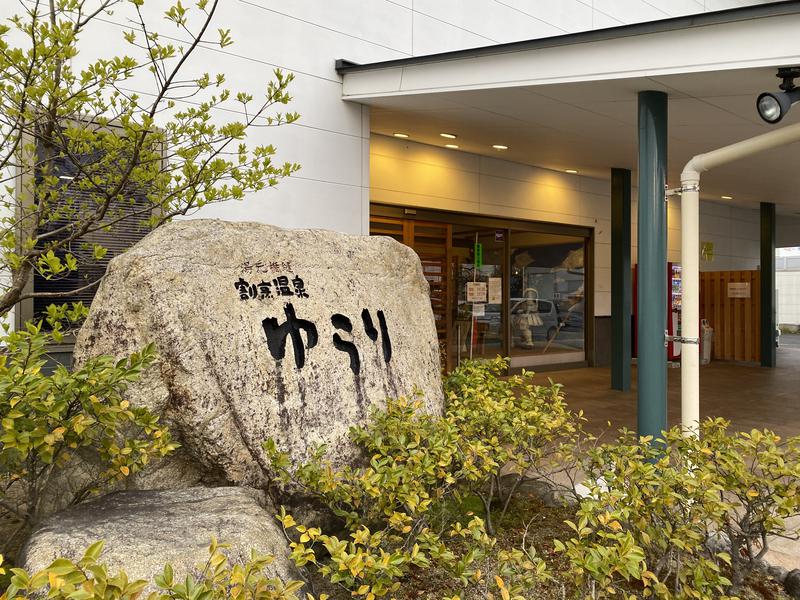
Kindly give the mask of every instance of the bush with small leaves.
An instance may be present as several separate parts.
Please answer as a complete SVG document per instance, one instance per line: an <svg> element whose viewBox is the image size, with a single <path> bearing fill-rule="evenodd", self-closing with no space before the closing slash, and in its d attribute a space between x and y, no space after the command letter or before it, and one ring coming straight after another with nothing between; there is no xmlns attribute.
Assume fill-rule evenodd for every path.
<svg viewBox="0 0 800 600"><path fill-rule="evenodd" d="M482 518L472 517L465 527L459 522L454 523L443 537L427 527L411 540L407 535L404 540L389 528L374 532L364 527L350 533L348 540L325 534L320 529L299 525L283 509L278 517L288 538L294 533L295 540L290 543L291 557L298 566L314 565L320 574L353 596L372 600L399 591L403 581L413 568L424 569L430 573L435 571L447 582L445 590L438 590L461 600L492 598L496 594L505 599L521 599L550 577L545 564L532 549L496 550L496 540L487 534ZM457 543L446 543L446 538L455 539Z"/></svg>
<svg viewBox="0 0 800 600"><path fill-rule="evenodd" d="M730 432L728 421L710 418L699 425L699 436L687 436L678 428L669 429L656 441L625 432L616 443L602 445L587 454L583 469L592 483L589 495L581 501L576 523L568 523L575 533L571 539L554 543L568 557L577 583L593 597L627 595L634 588L643 596L671 599L714 599L735 597L768 549L770 536L798 538L798 527L787 528L787 519L799 515L800 437L783 441L770 431ZM731 542L727 552L713 542L721 536Z"/></svg>
<svg viewBox="0 0 800 600"><path fill-rule="evenodd" d="M731 561L729 553L710 551L707 541L728 510L728 504L721 498L722 486L712 472L699 466L693 453L687 450L687 439L677 427L664 433L663 438L654 443L652 438L638 438L626 431L616 443L601 445L588 454L584 466L588 479L592 482L590 494L581 501L576 523L569 523L576 535L566 542L556 541L556 547L569 556L578 584L597 593L612 595L629 590L632 582L641 588L642 596L664 598L724 598L731 583L726 575Z"/></svg>
<svg viewBox="0 0 800 600"><path fill-rule="evenodd" d="M188 575L179 581L175 579L173 568L167 563L162 573L155 575L153 582L158 590L147 595L148 600L227 600L231 598L238 600L295 600L304 583L300 581L284 581L268 575L265 570L273 561L275 557L252 552L248 562L231 564L224 551L228 546L211 541L207 563L199 566L199 576ZM31 574L20 568L10 568L10 584L0 596L0 600L31 600L45 597L51 600L135 600L141 597L148 584L146 580L130 581L125 572L110 574L105 566L98 561L103 550L103 542L97 542L88 548L82 558L76 562L63 558L58 559L41 571ZM3 574L2 557L0 557L0 574ZM306 600L314 600L310 594L306 594ZM319 600L327 600L322 594Z"/></svg>
<svg viewBox="0 0 800 600"><path fill-rule="evenodd" d="M385 410L375 410L366 426L351 429L352 439L370 455L368 465L336 469L325 459L326 448L317 448L308 464L294 465L271 439L263 445L283 485L294 485L322 501L344 523L343 539L306 524L299 524L285 512L278 516L292 542L292 557L299 566L314 564L323 575L356 595L378 597L393 592L413 568L439 569L449 575L453 589L469 595L466 590L495 587L498 594L519 595L547 577L545 563L529 549L497 552L487 521L491 519L492 495L499 495L499 489L486 493L498 480L502 467L519 456L519 469L538 466L555 459L556 452L543 449L561 435L565 440L580 429L576 417L567 414L557 388L539 388L530 385L527 376L496 384L503 360L488 364L468 363L455 371L448 393L451 403L444 417L423 414L420 400L403 398L388 401ZM475 493L482 495L487 520L478 519L458 509L466 497ZM505 429L488 430L486 410L495 410L504 420ZM523 405L525 410L516 418L510 414ZM515 400L514 388L522 391L522 400ZM514 440L517 446L506 448L508 440ZM523 470L520 479L529 475ZM493 571L497 578L486 575Z"/></svg>
<svg viewBox="0 0 800 600"><path fill-rule="evenodd" d="M318 528L296 523L292 516L282 512L279 518L291 542L293 560L299 566L313 565L329 580L356 595L371 598L384 596L397 590L412 568L442 569L451 573L454 586L471 577L476 563L483 556L473 546L458 557L438 532L452 530L463 539L484 539L485 534L483 520L472 518L467 529L473 533L464 538L457 519L464 516L456 510L468 487L464 481L476 474L463 452L456 428L447 419L420 413L421 401L402 398L388 401L386 409L375 411L368 427L352 429L352 437L372 455L368 466L334 469L325 459L325 447L318 448L308 463L292 466L287 455L279 451L271 439L263 446L284 483L291 483L318 498L343 522L344 532L341 537L325 533Z"/></svg>
<svg viewBox="0 0 800 600"><path fill-rule="evenodd" d="M158 418L147 409L131 406L125 395L128 384L136 380L155 358L154 347L149 346L121 361L106 356L92 359L73 371L58 365L51 373L45 372L47 344L61 340L61 329L58 319L77 320L85 313L81 306L70 308L63 306L51 308L54 326L52 332L44 332L41 324L28 323L25 328L0 337L4 351L0 356L0 520L12 523L12 530L0 542L0 550L8 553L16 550L27 532L43 518L51 507L45 502L52 499L52 485L79 456L95 463L97 476L78 481L70 481L69 489L59 489L59 502L63 505L81 501L103 486L125 478L145 468L151 460L162 457L176 448L166 428L158 422Z"/></svg>
<svg viewBox="0 0 800 600"><path fill-rule="evenodd" d="M800 539L800 526L787 524L791 518L800 516L800 436L784 440L769 430L730 433L730 422L721 419L709 419L700 424L700 438L687 438L684 442L689 458L715 482L719 499L728 509L715 525L731 543L731 593L738 593L747 576L757 569L758 562L768 553L770 536Z"/></svg>
<svg viewBox="0 0 800 600"><path fill-rule="evenodd" d="M471 492L479 496L484 504L489 533L495 532L490 508L497 499L501 502L500 521L504 517L515 491L527 480L537 479L570 493L574 492L578 458L584 446L594 444L595 438L583 431L583 412L573 413L564 400L561 385L552 383L548 386L534 385L533 373L524 371L519 375L504 377L509 365L508 359L498 358L491 361L466 361L445 378L444 387L447 398L447 419L456 429L469 465L473 472L469 479ZM511 472L511 487L501 485L502 472Z"/></svg>

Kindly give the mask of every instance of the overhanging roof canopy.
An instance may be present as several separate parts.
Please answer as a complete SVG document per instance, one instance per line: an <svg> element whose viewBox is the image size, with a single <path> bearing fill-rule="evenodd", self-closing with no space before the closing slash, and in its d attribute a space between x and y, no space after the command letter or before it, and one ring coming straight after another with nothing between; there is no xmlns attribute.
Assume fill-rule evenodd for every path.
<svg viewBox="0 0 800 600"><path fill-rule="evenodd" d="M461 150L496 156L492 143L510 146L501 158L557 169L574 168L589 176L608 177L609 167L636 168L636 93L642 90L662 90L670 95L670 184L677 185L680 169L691 156L769 130L755 112L755 99L762 90L777 90L776 66L800 65L800 45L796 42L800 24L800 2L795 0L634 25L366 65L353 65L339 60L339 70L344 76L344 99L372 105L371 131L378 133L408 132L413 140L442 146L441 131L458 133ZM704 199L729 195L746 204L773 200L789 213L800 210L800 147L795 145L722 168L704 178ZM800 121L800 105L780 125Z"/></svg>

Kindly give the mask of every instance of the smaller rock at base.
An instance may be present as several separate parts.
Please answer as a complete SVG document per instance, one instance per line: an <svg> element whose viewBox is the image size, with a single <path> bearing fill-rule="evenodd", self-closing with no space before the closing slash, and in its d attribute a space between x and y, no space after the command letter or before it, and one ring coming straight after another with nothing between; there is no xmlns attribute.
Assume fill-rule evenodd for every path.
<svg viewBox="0 0 800 600"><path fill-rule="evenodd" d="M785 568L781 566L777 565L770 565L767 570L768 575L779 583L783 584L787 577L789 571Z"/></svg>
<svg viewBox="0 0 800 600"><path fill-rule="evenodd" d="M768 573L770 565L766 561L762 559L757 559L753 561L753 569L757 572L764 573Z"/></svg>
<svg viewBox="0 0 800 600"><path fill-rule="evenodd" d="M110 575L124 569L130 581L142 579L149 582L142 597L157 590L152 577L162 572L166 562L172 565L176 581L182 581L189 573L197 577L209 557L208 548L212 538L229 545L224 551L232 564L248 561L253 549L262 554L272 554L276 558L265 570L268 576L280 578L284 583L302 579L288 557L288 545L272 514L261 508L257 491L235 487L206 488L197 487L171 491L131 491L114 493L55 514L34 532L23 549L20 564L30 573L44 569L60 556L77 562L91 544L101 539L106 543L98 562L106 565Z"/></svg>
<svg viewBox="0 0 800 600"><path fill-rule="evenodd" d="M793 569L795 570L789 571L784 581L784 589L789 596L794 599L800 600L800 569Z"/></svg>

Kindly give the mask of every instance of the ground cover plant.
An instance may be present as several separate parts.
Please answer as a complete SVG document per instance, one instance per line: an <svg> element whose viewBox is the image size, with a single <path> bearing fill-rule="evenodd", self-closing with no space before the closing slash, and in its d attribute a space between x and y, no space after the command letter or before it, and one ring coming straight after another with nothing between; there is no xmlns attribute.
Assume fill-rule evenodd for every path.
<svg viewBox="0 0 800 600"><path fill-rule="evenodd" d="M205 564L198 566L197 574L190 574L180 580L176 578L172 566L167 563L161 573L155 574L152 583L145 580L129 580L124 571L111 574L99 559L103 548L103 542L98 542L89 547L80 560L58 559L45 569L36 573L29 573L19 568L10 568L6 574L0 559L0 575L9 575L9 585L0 596L0 600L47 598L54 600L135 600L140 597L149 600L222 600L232 598L239 600L294 600L300 597L297 592L303 587L303 582L297 580L285 582L268 575L264 570L273 562L274 557L253 552L247 562L232 564L225 553L226 546L212 539L209 549L209 557ZM145 594L144 590L149 583L158 590ZM308 600L314 600L309 596L303 596Z"/></svg>
<svg viewBox="0 0 800 600"><path fill-rule="evenodd" d="M289 600L299 594L323 598L556 599L644 598L687 599L784 599L781 589L760 570L771 535L798 537L786 522L799 513L800 439L781 440L770 432L732 432L723 419L702 422L699 437L686 437L676 427L654 440L623 431L616 440L602 442L582 432L583 417L569 412L559 385L535 386L529 374L503 378L505 361L467 362L445 379L448 408L442 416L421 414L419 398L389 400L364 426L352 428L353 440L365 450L362 465L334 469L321 446L306 464L292 464L274 441L264 443L280 484L313 497L329 514L317 522L300 523L283 508L276 516L286 536L292 560L307 573L308 582L280 582L263 571L271 559L255 553L247 564L230 565L222 546L212 543L208 562L187 580L176 581L170 567L155 576L156 599L204 600L227 597ZM111 575L99 562L101 545L95 545L76 563L61 558L38 575L7 568L5 600L45 595L54 598L136 598L146 584L129 581L123 572ZM558 483L557 494L542 495L542 482ZM578 480L589 484L582 493L565 493ZM561 473L565 464L581 472L568 477Z"/></svg>
<svg viewBox="0 0 800 600"><path fill-rule="evenodd" d="M501 361L466 362L445 379L448 408L442 417L420 414L415 399L390 400L385 410L375 411L369 424L350 432L369 458L363 466L335 469L325 459L325 448L321 446L307 464L292 465L272 440L264 445L282 482L317 498L338 520L338 526L297 523L284 509L278 516L290 543L293 559L333 596L380 597L540 598L781 598L780 587L758 572L771 535L796 536L785 522L797 513L798 439L782 441L769 432L733 433L721 418L702 423L700 438L687 437L676 427L654 441L623 430L617 440L602 443L582 431L583 416L569 412L559 385L535 386L529 374L502 378L507 363ZM541 501L542 481L560 493L549 493L547 507ZM542 536L536 524L545 522L552 537ZM589 484L580 495L574 487L580 480Z"/></svg>
<svg viewBox="0 0 800 600"><path fill-rule="evenodd" d="M144 408L131 406L125 395L127 388L156 357L151 345L123 360L100 356L71 371L60 364L49 372L46 357L47 344L62 340L62 324L82 319L85 308L65 306L50 308L50 333L42 330L43 323L28 323L25 329L0 336L0 343L5 350L0 356L0 521L6 533L0 541L0 552L13 555L32 528L55 509L82 501L100 488L111 486L146 467L149 463L170 453L177 446L156 416Z"/></svg>

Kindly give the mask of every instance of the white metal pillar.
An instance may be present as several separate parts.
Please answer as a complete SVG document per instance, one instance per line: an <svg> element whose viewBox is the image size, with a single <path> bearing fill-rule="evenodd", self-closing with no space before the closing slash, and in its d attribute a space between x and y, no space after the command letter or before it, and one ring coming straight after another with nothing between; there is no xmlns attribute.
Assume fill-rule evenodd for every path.
<svg viewBox="0 0 800 600"><path fill-rule="evenodd" d="M699 406L699 187L701 174L715 167L735 161L769 149L800 141L800 123L757 136L707 153L696 155L686 164L681 175L681 252L683 293L682 298L682 308L681 381L682 428L687 435L697 435L700 415Z"/></svg>

